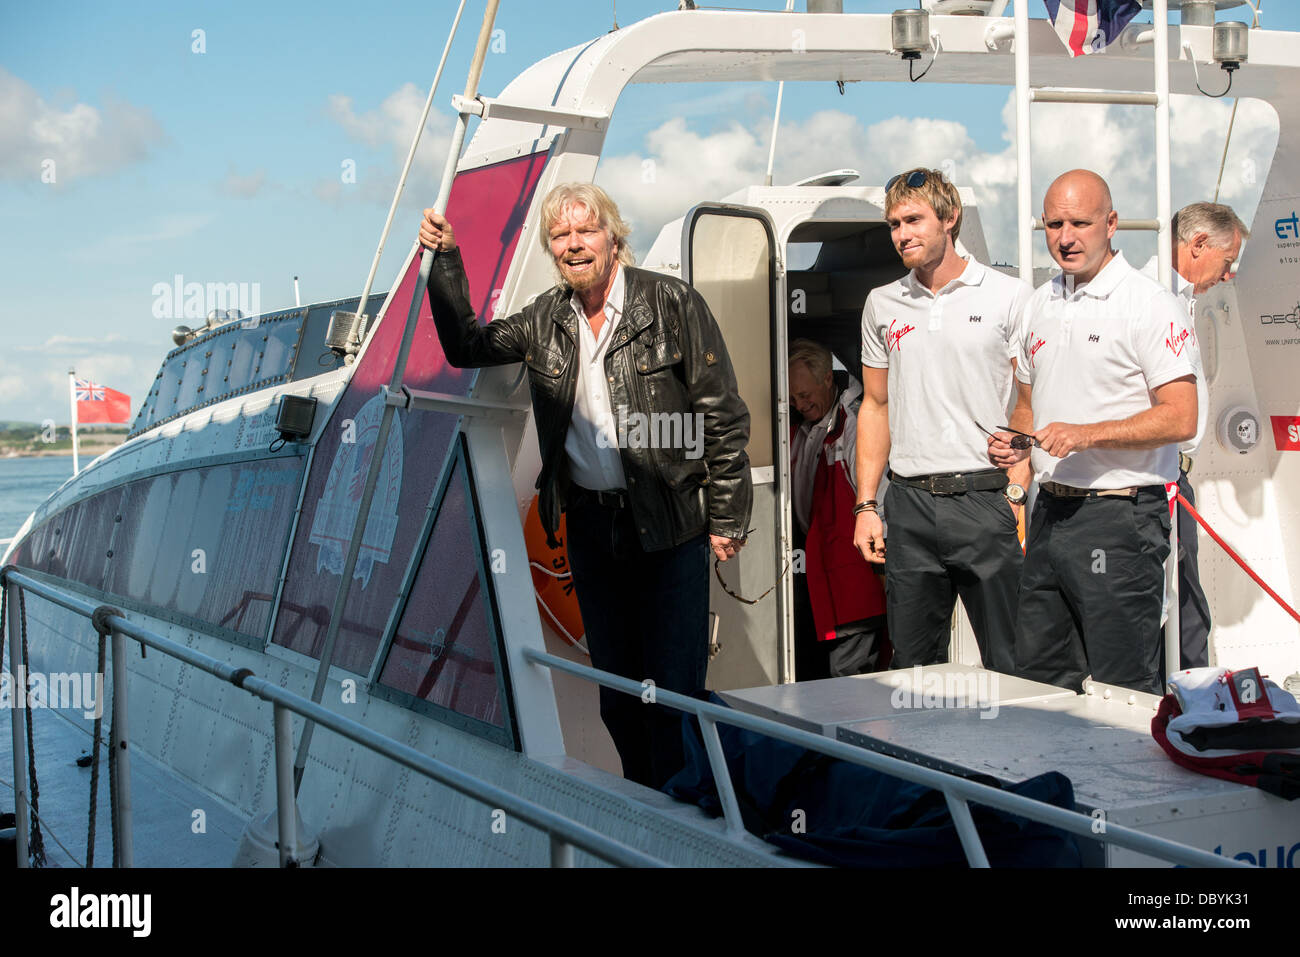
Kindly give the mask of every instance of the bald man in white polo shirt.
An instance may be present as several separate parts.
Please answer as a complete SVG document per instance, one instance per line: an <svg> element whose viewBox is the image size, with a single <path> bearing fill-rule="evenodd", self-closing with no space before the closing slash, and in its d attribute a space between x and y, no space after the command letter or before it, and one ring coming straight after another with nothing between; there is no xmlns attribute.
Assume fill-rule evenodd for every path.
<svg viewBox="0 0 1300 957"><path fill-rule="evenodd" d="M1159 625L1170 517L1164 485L1178 477L1177 443L1195 435L1197 416L1196 378L1185 349L1187 315L1171 293L1130 266L1109 244L1119 224L1106 183L1093 172L1077 169L1059 177L1046 192L1043 216L1049 251L1063 272L1036 290L1027 309L1017 376L1020 383L1018 413L1031 408L1034 423L1032 461L1040 487L1029 526L1015 650L1017 675L1079 691L1085 678L1146 692L1161 693ZM1010 432L989 441L990 457L1000 464L1019 464L1029 452L1012 448Z"/></svg>
<svg viewBox="0 0 1300 957"><path fill-rule="evenodd" d="M955 247L961 223L961 201L955 188L936 170L914 169L893 178L886 188L885 212L895 247L910 272L900 280L872 290L863 309L863 355L864 395L858 418L856 544L868 562L885 562L887 619L895 668L947 662L950 618L958 595L966 608L985 667L1010 673L1022 552L1017 526L1029 473L1027 463L1015 467L1010 478L989 463L983 429L1000 429L1009 406L1021 316L1032 291L1028 285L958 254ZM883 505L870 499L888 463L891 481ZM883 508L889 531L887 559L880 512Z"/></svg>

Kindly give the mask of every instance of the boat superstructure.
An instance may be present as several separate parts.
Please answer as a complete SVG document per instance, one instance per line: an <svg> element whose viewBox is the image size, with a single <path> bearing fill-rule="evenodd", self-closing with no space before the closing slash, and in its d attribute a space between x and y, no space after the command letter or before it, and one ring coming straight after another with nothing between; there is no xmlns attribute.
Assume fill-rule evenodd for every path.
<svg viewBox="0 0 1300 957"><path fill-rule="evenodd" d="M234 671L247 670L302 701L324 674L320 704L330 712L672 864L786 864L793 860L736 827L622 780L596 710L596 689L584 655L539 614L525 526L539 464L523 367L462 371L447 365L433 329L413 248L388 295L371 299L374 318L356 355L344 361L324 343L331 314L358 310L358 299L245 318L202 333L168 355L125 445L83 469L28 519L4 559L27 588L28 670L95 672L97 645L81 608L52 601L41 589L119 608L134 627ZM739 709L805 735L913 760L953 739L949 722L976 730L970 749L916 764L990 767L1044 724L1119 738L1139 780L1166 761L1142 730L1152 702L1105 689L1086 697L1010 679L993 695L1003 719L984 723L976 713L898 707L885 677L800 683L794 670L785 346L798 333L822 337L851 370L857 354L855 317L869 289L901 272L883 221L883 189L843 175L794 186L756 186L693 208L663 230L645 265L682 276L703 292L725 333L751 413L755 534L728 576L744 595L780 583L772 599L743 607L714 585L715 645L708 683ZM447 209L468 267L472 300L483 321L516 310L555 281L537 232L540 199L555 184L594 179L612 114L627 83L899 80L889 15L686 10L654 16L537 62L493 98L458 99L457 109L482 121L458 163ZM1204 513L1283 594L1293 594L1300 557L1300 458L1270 425L1300 415L1292 369L1300 352L1291 303L1300 299L1294 224L1300 169L1292 160L1300 133L1293 51L1300 36L1256 30L1234 92L1268 101L1279 115L1279 142L1237 281L1213 292L1201 332L1212 399L1211 421L1232 432L1206 445L1196 475ZM544 864L549 852L541 831L495 827L491 809L337 733L314 738L296 795L300 816L318 833L322 864ZM129 657L132 748L248 819L272 808L283 739L301 737L301 715L273 732L262 700L167 652ZM1300 670L1296 625L1207 546L1200 567L1215 613L1219 664L1257 664L1277 678ZM1227 806L1287 846L1300 840L1300 818L1266 796L1168 767L1150 789L1076 782L1082 805L1138 808L1118 822L1161 834L1166 803ZM1124 36L1105 57L1069 58L1046 20L1023 25L1034 82L1061 87L1150 92L1153 46ZM1015 84L1016 67L1006 18L932 15L943 46L928 82ZM1168 27L1172 92L1196 92L1191 58L1211 61L1211 27ZM287 443L275 425L288 396L309 400L310 425ZM953 674L979 674L968 630L956 621ZM1224 844L1209 824L1166 833L1209 852ZM966 248L986 259L977 203L970 193ZM419 300L418 323L404 341L406 311ZM1243 415L1255 421L1256 442L1241 443ZM793 269L792 246L818 250ZM340 617L331 618L346 567ZM1019 728L998 744L998 727Z"/></svg>

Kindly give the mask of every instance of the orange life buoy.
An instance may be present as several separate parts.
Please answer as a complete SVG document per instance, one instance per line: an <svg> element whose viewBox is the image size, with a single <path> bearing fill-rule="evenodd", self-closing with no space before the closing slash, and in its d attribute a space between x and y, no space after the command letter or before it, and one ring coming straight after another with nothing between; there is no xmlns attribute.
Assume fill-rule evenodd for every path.
<svg viewBox="0 0 1300 957"><path fill-rule="evenodd" d="M561 544L556 548L550 548L540 518L536 495L529 508L524 525L525 542L534 586L540 611L562 639L586 652L583 640L585 633L564 545L565 535L565 517L562 513L556 535Z"/></svg>

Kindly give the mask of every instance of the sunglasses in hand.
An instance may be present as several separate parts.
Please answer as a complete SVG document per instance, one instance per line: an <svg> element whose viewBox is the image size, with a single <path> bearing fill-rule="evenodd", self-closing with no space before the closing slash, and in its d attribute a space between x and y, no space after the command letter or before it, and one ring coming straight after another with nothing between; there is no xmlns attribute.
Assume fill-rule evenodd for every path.
<svg viewBox="0 0 1300 957"><path fill-rule="evenodd" d="M1002 426L997 431L1014 433L1008 444L1014 450L1025 450L1035 447L1041 447L1039 441L1031 435L1011 428L1007 426ZM986 434L996 438L996 434L976 422L977 427Z"/></svg>

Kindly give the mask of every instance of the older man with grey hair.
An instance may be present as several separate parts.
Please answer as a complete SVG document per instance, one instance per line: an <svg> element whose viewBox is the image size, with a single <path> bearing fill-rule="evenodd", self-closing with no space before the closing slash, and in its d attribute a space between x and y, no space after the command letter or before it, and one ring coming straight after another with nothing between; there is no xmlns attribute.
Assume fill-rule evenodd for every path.
<svg viewBox="0 0 1300 957"><path fill-rule="evenodd" d="M861 386L846 372L835 374L829 349L813 340L798 339L790 344L789 365L790 402L803 418L791 437L791 478L793 511L806 554L804 573L815 641L809 643L801 614L797 614L796 671L798 679L847 676L878 670L887 657L885 592L881 579L854 546L855 523L857 417L863 394ZM887 481L869 493L882 499ZM802 609L802 596L796 592L796 610Z"/></svg>
<svg viewBox="0 0 1300 957"><path fill-rule="evenodd" d="M748 458L749 418L720 329L700 293L680 280L636 268L627 241L629 230L611 197L591 183L571 183L555 187L541 203L539 240L555 264L561 282L514 313L481 325L469 300L468 279L451 223L434 210L426 210L419 234L422 245L438 251L427 287L435 328L450 364L461 367L526 364L540 449L539 516L553 548L562 508L566 515L567 553L593 667L664 689L690 695L704 687L708 652L708 554L725 562L743 546L753 497ZM629 779L658 788L684 765L680 714L634 696L601 687L601 713ZM643 442L615 420L679 422L681 442ZM686 435L703 433L703 442L686 447Z"/></svg>
<svg viewBox="0 0 1300 957"><path fill-rule="evenodd" d="M1186 206L1173 216L1171 227L1173 251L1173 290L1187 313L1188 338L1184 346L1195 370L1198 399L1197 435L1179 445L1179 493L1195 508L1195 495L1189 479L1193 458L1204 436L1209 412L1208 386L1204 378L1195 326L1195 297L1231 278L1233 265L1239 257L1243 240L1249 236L1249 230L1230 206L1200 201ZM1208 666L1208 637L1211 625L1210 609L1198 577L1198 529L1187 510L1179 508L1179 595L1181 668ZM1152 279L1158 279L1158 257L1152 257L1141 271ZM1175 670L1171 662L1164 671Z"/></svg>

